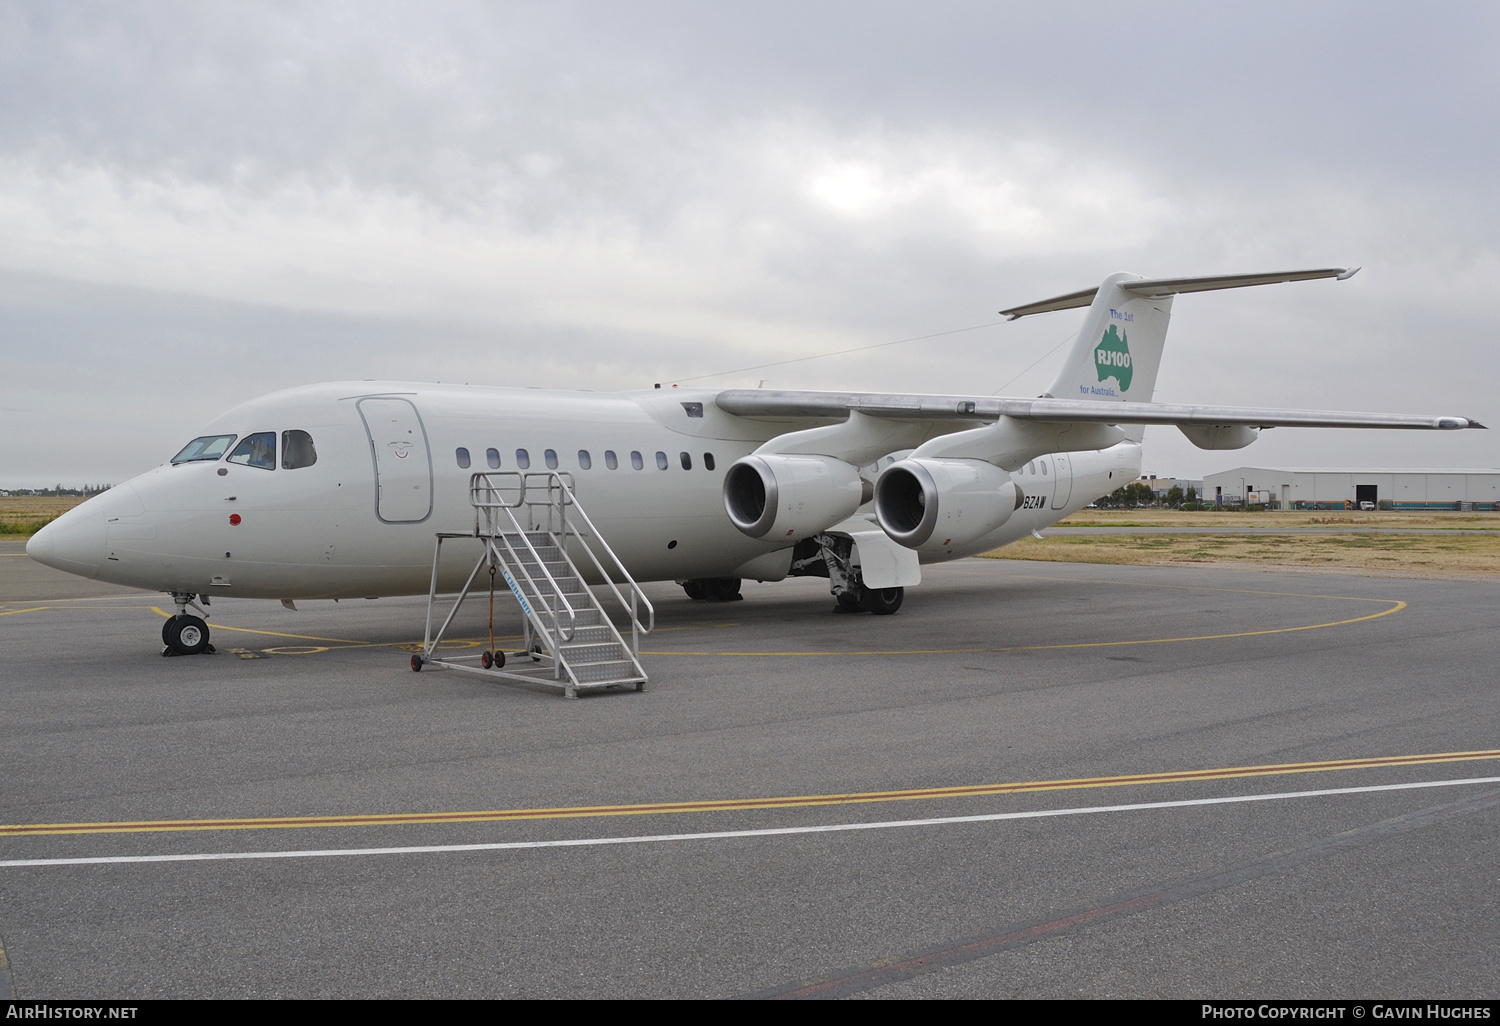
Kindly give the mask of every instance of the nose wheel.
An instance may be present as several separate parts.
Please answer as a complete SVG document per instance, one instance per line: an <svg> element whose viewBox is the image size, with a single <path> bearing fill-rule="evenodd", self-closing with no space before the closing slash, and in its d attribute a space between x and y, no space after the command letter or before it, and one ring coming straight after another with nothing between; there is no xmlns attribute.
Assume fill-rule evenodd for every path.
<svg viewBox="0 0 1500 1026"><path fill-rule="evenodd" d="M205 621L196 615L187 614L170 618L164 626L162 634L166 648L164 655L195 655L213 651L209 641L210 632Z"/></svg>

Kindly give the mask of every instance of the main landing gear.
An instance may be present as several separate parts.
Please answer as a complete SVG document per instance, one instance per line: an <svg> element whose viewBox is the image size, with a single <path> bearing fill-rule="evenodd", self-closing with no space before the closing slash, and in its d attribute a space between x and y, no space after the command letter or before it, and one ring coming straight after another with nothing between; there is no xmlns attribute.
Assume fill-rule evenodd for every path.
<svg viewBox="0 0 1500 1026"><path fill-rule="evenodd" d="M162 628L163 656L176 656L212 653L216 650L209 640L210 634L205 618L207 614L190 593L173 592L172 596L177 612L165 621ZM199 595L204 607L210 603L207 595ZM195 610L198 615L187 613L188 608Z"/></svg>
<svg viewBox="0 0 1500 1026"><path fill-rule="evenodd" d="M853 613L866 612L878 615L892 615L900 609L904 598L904 587L870 588L863 583L861 567L853 562L854 549L852 538L842 535L820 534L797 543L787 576L818 576L827 578L835 601L834 613ZM741 600L741 579L732 577L691 579L679 581L688 597L695 600L720 602Z"/></svg>
<svg viewBox="0 0 1500 1026"><path fill-rule="evenodd" d="M853 542L848 536L821 534L797 544L790 573L795 576L825 576L829 579L830 591L836 602L833 613L868 612L877 615L892 615L901 607L904 597L904 587L870 588L863 583L861 568L852 562Z"/></svg>

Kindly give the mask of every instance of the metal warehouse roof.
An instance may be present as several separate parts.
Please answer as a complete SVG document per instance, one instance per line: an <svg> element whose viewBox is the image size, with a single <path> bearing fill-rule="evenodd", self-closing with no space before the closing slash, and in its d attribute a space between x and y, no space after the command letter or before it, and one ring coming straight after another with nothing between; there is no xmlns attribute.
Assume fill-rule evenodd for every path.
<svg viewBox="0 0 1500 1026"><path fill-rule="evenodd" d="M1399 475L1434 474L1489 475L1500 474L1500 468L1370 468L1326 467L1278 467L1258 465L1243 465L1211 473L1204 476L1212 476L1244 470L1252 470L1282 473L1309 474L1380 474Z"/></svg>

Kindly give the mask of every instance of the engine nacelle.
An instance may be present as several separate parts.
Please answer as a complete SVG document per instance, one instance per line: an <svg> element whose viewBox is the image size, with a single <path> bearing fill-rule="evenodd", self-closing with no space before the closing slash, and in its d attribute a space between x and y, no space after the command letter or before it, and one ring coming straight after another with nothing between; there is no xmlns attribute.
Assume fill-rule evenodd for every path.
<svg viewBox="0 0 1500 1026"><path fill-rule="evenodd" d="M1180 425L1179 429L1198 448L1206 450L1230 450L1244 448L1256 440L1260 429L1256 427L1240 425Z"/></svg>
<svg viewBox="0 0 1500 1026"><path fill-rule="evenodd" d="M1002 526L1025 499L1007 472L987 462L967 459L905 459L892 464L881 474L875 488L875 510L881 527L892 540L911 549L942 551L967 544Z"/></svg>
<svg viewBox="0 0 1500 1026"><path fill-rule="evenodd" d="M857 467L832 457L814 455L768 454L746 456L736 461L726 472L723 487L724 505L731 521L746 535L771 541L795 541L815 535L852 515L866 498Z"/></svg>

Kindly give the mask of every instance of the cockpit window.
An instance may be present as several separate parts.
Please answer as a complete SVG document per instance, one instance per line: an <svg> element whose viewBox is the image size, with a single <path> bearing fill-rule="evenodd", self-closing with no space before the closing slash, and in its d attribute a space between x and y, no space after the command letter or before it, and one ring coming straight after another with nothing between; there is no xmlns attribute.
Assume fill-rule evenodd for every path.
<svg viewBox="0 0 1500 1026"><path fill-rule="evenodd" d="M274 470L276 466L276 436L274 432L257 432L244 437L227 458L227 462L270 470Z"/></svg>
<svg viewBox="0 0 1500 1026"><path fill-rule="evenodd" d="M293 429L282 432L282 469L300 469L314 465L318 461L313 439L307 431Z"/></svg>
<svg viewBox="0 0 1500 1026"><path fill-rule="evenodd" d="M193 440L171 459L171 463L176 464L197 461L217 461L233 442L236 436L232 434L223 435L203 436Z"/></svg>

